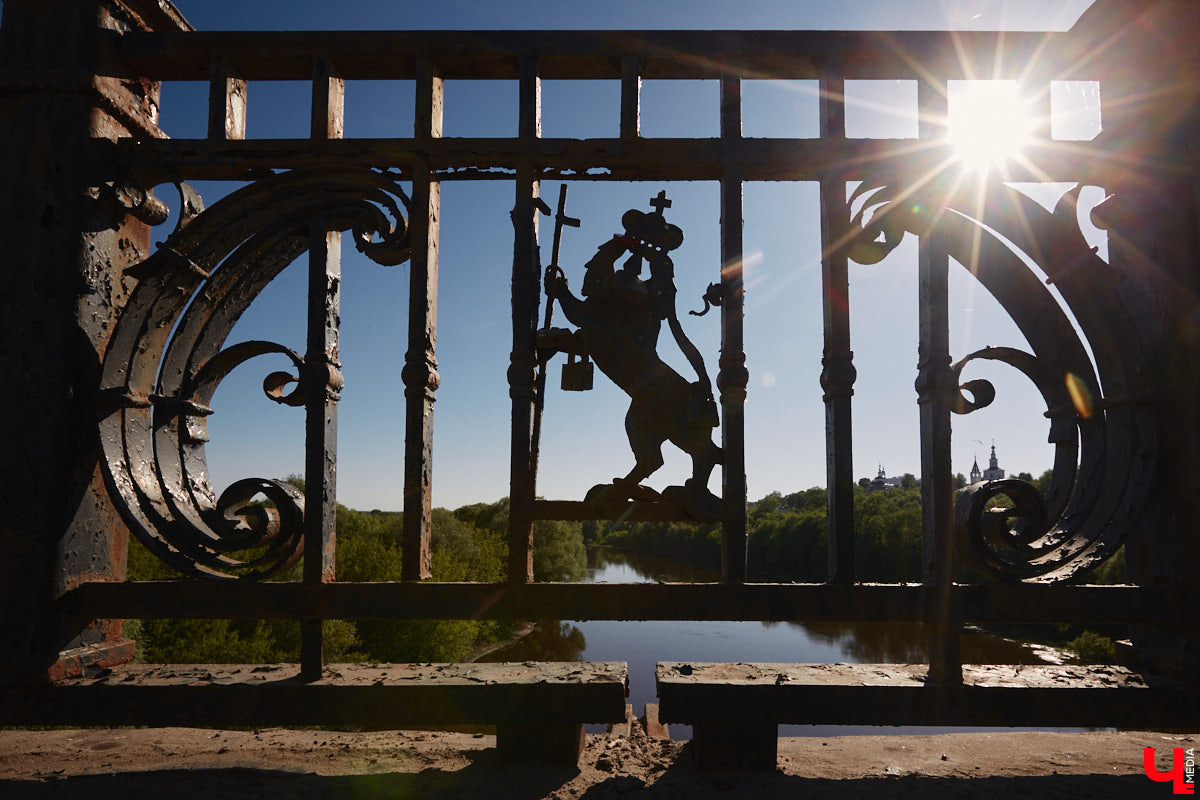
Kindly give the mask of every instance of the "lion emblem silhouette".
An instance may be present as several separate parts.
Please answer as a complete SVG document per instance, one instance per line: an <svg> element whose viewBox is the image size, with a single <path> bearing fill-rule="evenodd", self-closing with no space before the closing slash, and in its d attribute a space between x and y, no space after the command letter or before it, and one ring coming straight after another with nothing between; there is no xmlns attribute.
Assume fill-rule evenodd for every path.
<svg viewBox="0 0 1200 800"><path fill-rule="evenodd" d="M575 332L554 328L539 331L539 351L547 349L591 357L599 370L631 397L624 425L636 462L626 476L590 489L587 502L630 500L650 501L665 500L680 501L693 516L708 518L720 516L723 503L706 488L713 468L724 460L721 448L712 441L712 431L719 423L717 408L702 357L683 332L675 312L674 264L667 253L683 243L682 229L665 221L662 207L671 205L660 192L655 213L646 213L633 209L622 215L624 232L601 244L586 265L580 299L571 292L561 270L547 270L546 294L559 302L568 321L579 329ZM641 483L663 465L662 445L669 441L692 458L692 475L683 486L669 487L660 494ZM698 376L691 382L663 361L658 352L658 337L664 320ZM643 262L648 266L648 278L642 278ZM616 262L628 254L620 268Z"/></svg>

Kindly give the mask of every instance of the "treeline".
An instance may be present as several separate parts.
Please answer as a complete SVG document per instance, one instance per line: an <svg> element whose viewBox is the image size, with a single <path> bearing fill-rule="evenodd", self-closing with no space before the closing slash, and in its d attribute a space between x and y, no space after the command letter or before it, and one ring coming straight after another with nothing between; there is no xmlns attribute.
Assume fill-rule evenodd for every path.
<svg viewBox="0 0 1200 800"><path fill-rule="evenodd" d="M289 620L244 621L226 620L126 620L127 635L138 641L138 660L151 663L266 663L299 660L299 623ZM408 662L461 660L476 648L510 637L514 624L492 620L465 620L343 621L333 620L323 623L326 662ZM507 562L508 500L493 503L468 505L453 511L434 509L431 530L433 581L504 581ZM355 582L400 581L403 516L400 512L359 511L338 505L336 580ZM534 525L534 575L539 581L576 581L586 575L586 557L580 523L539 521ZM168 580L180 577L135 540L130 542L128 580ZM277 580L299 580L298 564Z"/></svg>
<svg viewBox="0 0 1200 800"><path fill-rule="evenodd" d="M827 490L816 487L786 495L775 492L748 505L748 573L758 579L806 582L818 582L826 580L827 548ZM860 581L914 581L920 579L921 529L920 489L893 489L874 491L855 486L855 560ZM719 524L617 522L585 526L587 542L633 551L689 560L708 567L721 567L721 529Z"/></svg>
<svg viewBox="0 0 1200 800"><path fill-rule="evenodd" d="M819 582L827 580L827 490L816 487L786 495L776 492L748 505L748 574L756 580ZM857 485L854 489L854 538L856 579L867 582L913 582L921 580L922 528L921 490L917 488L872 489ZM687 560L708 568L721 568L721 525L617 521L588 524L584 526L585 542L624 550ZM1115 584L1125 580L1125 563L1123 550L1094 569L1086 580L1094 583ZM1049 471L1038 478L1020 475L1043 491L1049 480ZM963 566L959 578L968 581L980 579Z"/></svg>

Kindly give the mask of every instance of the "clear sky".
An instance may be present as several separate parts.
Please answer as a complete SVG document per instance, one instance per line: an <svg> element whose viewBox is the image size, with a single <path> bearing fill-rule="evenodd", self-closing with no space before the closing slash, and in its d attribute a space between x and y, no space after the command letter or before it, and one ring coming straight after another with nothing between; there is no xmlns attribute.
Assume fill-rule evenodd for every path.
<svg viewBox="0 0 1200 800"><path fill-rule="evenodd" d="M178 0L176 4L197 29L860 28L1067 29L1092 0L908 0L907 2L384 2L383 0ZM435 411L433 502L447 508L508 494L509 406L505 374L511 349L509 287L514 199L510 181L443 183L437 354L441 381ZM824 410L819 382L822 333L816 184L748 183L745 188L746 348L752 378L746 412L749 498L825 484ZM408 266L377 267L348 246L343 250L342 358L346 382L340 409L338 499L353 508L400 509L403 478L403 387ZM881 462L889 474L920 473L916 394L913 388L917 355L916 243L911 238L881 264L851 267L852 346L858 375L854 393L855 476L872 476ZM647 201L664 188L675 203L667 213L687 238L674 256L682 321L715 375L719 341L718 314L698 318L684 314L718 273L718 187L712 183L572 183L567 211L584 222L579 229L566 229L561 261L575 290L595 246L618 231L626 208L648 209ZM622 425L628 398L597 372L595 389L587 394L556 390L559 358L551 367L538 494L555 499L580 499L592 484L609 481L633 465ZM242 476L273 477L303 470L303 411L277 406L262 395L260 381L268 372L287 366L264 357L241 366L214 397L209 459L217 491ZM977 368L970 377L989 377L997 384L994 406L953 420L955 472L968 472L976 455L983 462L993 441L1009 472L1040 472L1051 466L1043 404L1033 387L1004 367ZM543 82L543 134L547 136L616 136L619 92L616 82ZM643 136L715 135L718 132L716 82L646 82L643 93ZM745 84L745 136L816 136L816 97L811 83L756 81ZM516 135L516 82L449 81L446 88L445 135ZM951 352L955 359L986 345L1028 346L994 300L961 269L954 271L951 292ZM240 322L229 341L268 338L302 351L304 342L303 258L272 284ZM399 82L348 82L346 136L411 136L412 87ZM849 134L872 137L915 135L907 87L894 82L861 82L847 101ZM255 82L249 86L248 137L306 137L310 94L307 84ZM161 124L177 139L204 136L205 85L187 83L165 85ZM1059 129L1086 139L1098 125L1095 97L1065 97ZM659 490L689 474L687 458L667 444L667 464L647 482ZM659 351L685 375L691 374L666 331ZM1082 108L1076 131L1062 129L1069 100ZM205 182L197 185L210 205L228 188ZM543 183L543 196L557 197L557 183ZM543 223L544 262L552 228ZM1090 188L1084 195L1094 204L1103 193ZM1066 186L1042 191L1051 202ZM1098 231L1085 229L1093 243L1103 244Z"/></svg>

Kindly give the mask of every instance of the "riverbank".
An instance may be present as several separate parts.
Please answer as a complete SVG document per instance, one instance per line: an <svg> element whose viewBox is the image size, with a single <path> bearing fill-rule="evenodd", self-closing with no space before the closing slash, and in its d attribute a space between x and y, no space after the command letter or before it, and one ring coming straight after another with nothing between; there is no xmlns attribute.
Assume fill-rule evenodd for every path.
<svg viewBox="0 0 1200 800"><path fill-rule="evenodd" d="M465 662L474 662L479 661L493 653L514 645L537 630L537 624L532 622L523 622L506 638L479 646L470 652L461 660Z"/></svg>
<svg viewBox="0 0 1200 800"><path fill-rule="evenodd" d="M1035 733L973 733L914 736L780 738L778 770L765 774L697 774L691 765L688 744L650 738L636 725L629 735L589 734L580 767L500 767L495 761L494 737L461 733L293 731L289 730L225 731L176 728L99 730L0 731L0 796L17 800L46 800L80 795L140 800L247 797L263 800L337 800L341 798L489 798L493 800L567 800L626 797L651 798L829 798L838 797L917 798L1074 797L1115 798L1170 795L1169 787L1152 784L1143 774L1142 748L1155 747L1161 768L1168 767L1171 747L1195 747L1198 736L1149 732Z"/></svg>

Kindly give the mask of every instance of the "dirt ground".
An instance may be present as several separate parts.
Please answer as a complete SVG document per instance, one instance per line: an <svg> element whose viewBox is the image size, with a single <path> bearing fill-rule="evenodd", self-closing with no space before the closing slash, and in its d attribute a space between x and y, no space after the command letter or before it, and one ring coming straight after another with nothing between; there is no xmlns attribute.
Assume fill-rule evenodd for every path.
<svg viewBox="0 0 1200 800"><path fill-rule="evenodd" d="M552 799L597 798L886 798L1146 798L1171 796L1171 784L1150 782L1143 774L1143 747L1156 747L1160 769L1169 767L1171 747L1194 747L1199 735L1152 732L1030 733L970 733L928 736L871 736L781 739L776 772L698 774L691 764L689 744L650 737L636 724L628 735L589 734L580 768L541 766L503 767L496 762L492 735L434 732L233 731L179 728L151 729L0 731L0 799L77 797L169 800L253 798L308 800L423 798Z"/></svg>

